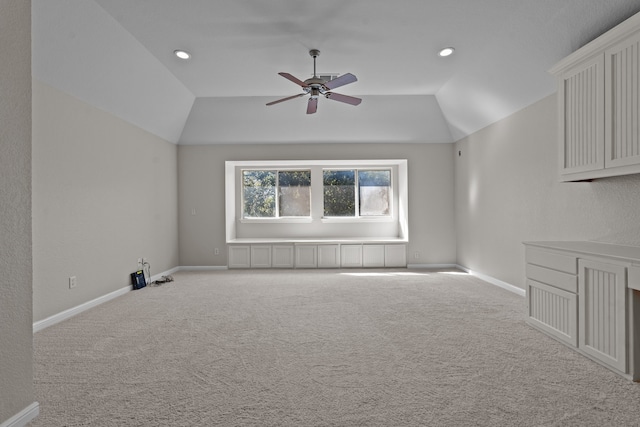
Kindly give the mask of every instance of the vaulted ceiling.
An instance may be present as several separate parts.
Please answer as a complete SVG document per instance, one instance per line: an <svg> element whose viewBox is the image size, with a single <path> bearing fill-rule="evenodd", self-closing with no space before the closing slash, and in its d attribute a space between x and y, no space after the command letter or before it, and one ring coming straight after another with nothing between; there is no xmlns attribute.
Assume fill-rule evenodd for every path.
<svg viewBox="0 0 640 427"><path fill-rule="evenodd" d="M454 142L554 92L556 84L547 71L556 62L640 10L639 0L246 0L33 0L33 76L37 79L130 122L169 141L180 144L346 142ZM321 98L316 114L306 115L307 96L267 107L265 103L301 92L300 87L276 74L285 71L303 80L313 75L313 61L307 52L318 48L317 74L354 73L359 80L335 91L364 99L358 107ZM444 59L436 55L440 47L455 46L455 54ZM189 61L178 60L172 52L183 48L193 55Z"/></svg>

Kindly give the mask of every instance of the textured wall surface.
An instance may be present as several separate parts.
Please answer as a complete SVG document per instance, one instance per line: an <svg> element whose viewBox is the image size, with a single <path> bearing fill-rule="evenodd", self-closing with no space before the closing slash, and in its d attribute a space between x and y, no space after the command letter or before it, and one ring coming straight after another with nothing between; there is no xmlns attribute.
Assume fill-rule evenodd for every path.
<svg viewBox="0 0 640 427"><path fill-rule="evenodd" d="M562 183L558 181L557 109L556 96L552 95L525 109L458 142L455 152L457 252L458 262L462 265L520 287L524 287L524 241L557 240L592 240L636 246L640 245L640 175L600 179L592 182Z"/></svg>
<svg viewBox="0 0 640 427"><path fill-rule="evenodd" d="M372 159L408 159L409 227L408 263L434 264L455 263L455 239L453 205L453 144L388 144L279 144L191 146L179 146L179 189L180 225L179 230L180 264L197 266L226 265L224 186L225 160L299 160ZM220 255L213 255L216 247L221 248ZM413 257L414 251L420 253L418 260ZM196 209L196 215L191 215L192 209Z"/></svg>
<svg viewBox="0 0 640 427"><path fill-rule="evenodd" d="M33 87L33 211L34 321L38 321L130 285L130 273L136 270L138 257L148 259L152 274L158 274L178 265L177 215L177 149L175 145L34 79ZM70 276L76 276L78 286L69 290Z"/></svg>
<svg viewBox="0 0 640 427"><path fill-rule="evenodd" d="M34 399L32 380L32 256L31 233L31 89L30 2L22 0L0 0L0 57L5 59L0 61L0 288L0 424L26 408Z"/></svg>

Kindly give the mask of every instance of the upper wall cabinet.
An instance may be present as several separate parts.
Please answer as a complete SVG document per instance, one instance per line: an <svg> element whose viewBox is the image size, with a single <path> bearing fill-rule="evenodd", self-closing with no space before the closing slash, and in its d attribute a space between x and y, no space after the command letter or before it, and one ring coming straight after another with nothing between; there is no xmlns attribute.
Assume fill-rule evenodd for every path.
<svg viewBox="0 0 640 427"><path fill-rule="evenodd" d="M558 78L560 181L577 181L629 174L640 173L640 13L632 17L567 57L549 71Z"/></svg>

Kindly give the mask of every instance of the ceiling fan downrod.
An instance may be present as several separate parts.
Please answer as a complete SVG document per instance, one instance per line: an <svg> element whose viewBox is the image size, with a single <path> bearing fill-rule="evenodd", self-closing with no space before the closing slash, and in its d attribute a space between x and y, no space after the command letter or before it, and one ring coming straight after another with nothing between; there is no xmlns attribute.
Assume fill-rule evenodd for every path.
<svg viewBox="0 0 640 427"><path fill-rule="evenodd" d="M316 78L317 78L316 69L316 58L320 55L320 51L316 49L311 49L309 52L310 56L314 57L313 58L314 66L314 70L313 77Z"/></svg>

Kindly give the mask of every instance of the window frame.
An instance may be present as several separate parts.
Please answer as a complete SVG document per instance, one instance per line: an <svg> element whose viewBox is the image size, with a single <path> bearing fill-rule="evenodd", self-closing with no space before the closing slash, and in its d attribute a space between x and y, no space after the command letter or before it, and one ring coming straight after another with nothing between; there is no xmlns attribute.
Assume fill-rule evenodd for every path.
<svg viewBox="0 0 640 427"><path fill-rule="evenodd" d="M328 216L324 214L324 197L323 198L323 210L322 221L331 222L346 222L341 220L352 220L357 219L359 223L363 221L376 222L387 222L394 219L394 171L392 167L343 167L339 168L323 168L323 179L325 171L354 171L354 216ZM389 214L385 215L366 215L364 216L360 214L360 180L359 171L389 171ZM324 196L324 178L322 183L323 191Z"/></svg>
<svg viewBox="0 0 640 427"><path fill-rule="evenodd" d="M309 222L312 217L313 210L312 197L311 199L312 188L311 169L307 167L293 168L264 168L249 167L240 169L240 221L257 222L263 221L270 222L276 220L281 222L286 220L288 222ZM274 211L276 215L272 217L245 217L244 214L245 199L244 184L244 171L266 171L275 173L275 202ZM289 171L300 172L309 171L310 177L310 181L309 216L280 216L280 172L287 172Z"/></svg>
<svg viewBox="0 0 640 427"><path fill-rule="evenodd" d="M289 160L225 161L225 233L227 242L250 239L257 241L278 241L284 239L338 238L343 237L350 238L359 237L363 239L380 238L391 238L406 242L408 238L408 159L369 159L367 160ZM242 181L242 170L311 170L311 217L287 217L243 218ZM324 217L323 182L323 173L324 169L331 170L391 170L390 203L390 216ZM372 223L380 223L381 228L368 226ZM313 191L314 187L319 187L319 191Z"/></svg>

